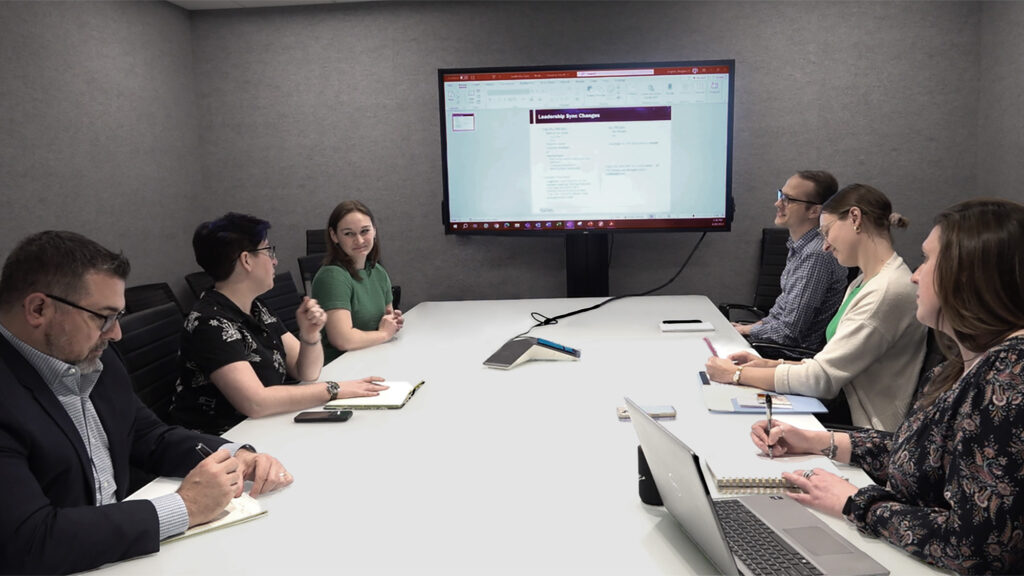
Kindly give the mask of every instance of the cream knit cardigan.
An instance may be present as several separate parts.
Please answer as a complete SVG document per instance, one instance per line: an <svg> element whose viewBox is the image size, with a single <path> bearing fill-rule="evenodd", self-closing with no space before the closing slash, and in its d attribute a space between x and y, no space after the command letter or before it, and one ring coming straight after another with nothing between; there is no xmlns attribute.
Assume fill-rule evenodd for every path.
<svg viewBox="0 0 1024 576"><path fill-rule="evenodd" d="M843 389L847 395L853 424L893 432L903 420L914 394L925 352L927 328L916 320L916 286L910 282L911 272L901 257L894 253L878 274L867 283L850 303L841 318L834 336L819 353L797 365L784 364L775 369L774 381L777 392L833 399ZM863 279L862 273L849 287L846 294Z"/></svg>

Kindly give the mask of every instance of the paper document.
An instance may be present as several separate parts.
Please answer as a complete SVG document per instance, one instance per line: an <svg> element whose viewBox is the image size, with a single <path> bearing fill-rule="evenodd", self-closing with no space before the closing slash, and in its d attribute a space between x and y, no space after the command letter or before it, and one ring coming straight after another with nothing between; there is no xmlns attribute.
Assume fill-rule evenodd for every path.
<svg viewBox="0 0 1024 576"><path fill-rule="evenodd" d="M699 377L698 384L701 389L706 408L713 412L756 413L765 411L763 397L765 391L754 387L740 385L724 384L708 381L707 385ZM783 395L772 393L773 399L781 399L773 404L774 412L781 414L822 413L829 412L817 398L789 394Z"/></svg>

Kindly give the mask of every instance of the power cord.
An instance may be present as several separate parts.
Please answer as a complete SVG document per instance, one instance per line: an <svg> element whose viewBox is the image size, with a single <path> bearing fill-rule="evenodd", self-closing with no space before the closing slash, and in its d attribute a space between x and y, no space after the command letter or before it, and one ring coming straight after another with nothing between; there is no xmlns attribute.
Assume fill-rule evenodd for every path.
<svg viewBox="0 0 1024 576"><path fill-rule="evenodd" d="M687 266L706 236L707 232L703 232L678 270L669 280L658 286L643 292L611 297L595 305L573 311L553 317L548 317L538 312L532 312L531 317L537 323L524 332L512 338L515 339L529 334L534 328L557 324L559 320L600 308L611 302L625 298L644 296L651 294L666 287L675 281Z"/></svg>

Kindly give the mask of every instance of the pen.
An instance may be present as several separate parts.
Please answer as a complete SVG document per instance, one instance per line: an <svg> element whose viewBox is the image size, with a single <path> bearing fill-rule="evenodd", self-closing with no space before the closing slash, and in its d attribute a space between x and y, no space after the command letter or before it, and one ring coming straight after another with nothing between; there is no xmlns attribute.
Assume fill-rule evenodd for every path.
<svg viewBox="0 0 1024 576"><path fill-rule="evenodd" d="M195 449L200 455L204 459L213 454L213 451L209 449L206 445L200 442L196 445Z"/></svg>
<svg viewBox="0 0 1024 576"><path fill-rule="evenodd" d="M714 357L718 357L718 354L715 348L709 338L705 337L703 339L706 345L711 353Z"/></svg>
<svg viewBox="0 0 1024 576"><path fill-rule="evenodd" d="M772 424L772 398L770 394L765 394L765 406L767 417L767 430L769 437L771 432ZM768 453L770 458L773 458L773 446L769 444L768 447Z"/></svg>

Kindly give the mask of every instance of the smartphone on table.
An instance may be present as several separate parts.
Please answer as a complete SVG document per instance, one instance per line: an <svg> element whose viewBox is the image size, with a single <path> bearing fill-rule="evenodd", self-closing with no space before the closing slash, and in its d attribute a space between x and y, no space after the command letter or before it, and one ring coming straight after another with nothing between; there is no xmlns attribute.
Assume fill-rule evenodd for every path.
<svg viewBox="0 0 1024 576"><path fill-rule="evenodd" d="M353 413L351 410L321 410L317 411L307 411L297 414L294 418L294 422L301 423L315 423L338 422L343 422L349 420Z"/></svg>

